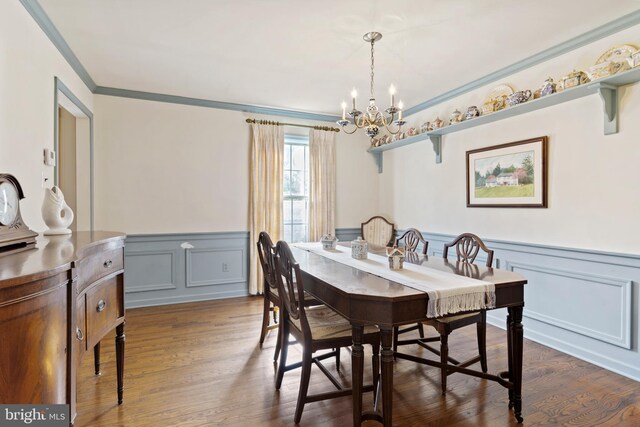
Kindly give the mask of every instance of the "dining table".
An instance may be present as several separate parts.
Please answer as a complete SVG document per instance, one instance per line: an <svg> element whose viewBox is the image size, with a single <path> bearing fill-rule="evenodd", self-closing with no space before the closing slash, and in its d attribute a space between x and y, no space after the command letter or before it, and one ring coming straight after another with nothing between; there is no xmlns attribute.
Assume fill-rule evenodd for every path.
<svg viewBox="0 0 640 427"><path fill-rule="evenodd" d="M364 270L357 267L357 263L345 264L300 247L292 247L292 252L301 269L305 291L345 317L352 325L352 349L351 353L352 373L353 426L360 426L363 420L376 420L386 426L392 426L393 406L393 382L394 356L409 359L413 357L393 352L393 327L420 322L426 319L429 296L426 292ZM429 256L406 252L405 262L420 266L428 271L434 271L490 283L495 286L495 301L490 309L507 308L506 332L507 338L508 365L505 371L493 374L448 364L447 369L497 382L508 389L509 407L513 409L517 422L522 424L522 384L523 338L522 314L524 305L524 286L527 282L526 278L515 272L450 260L433 255ZM381 345L380 358L380 391L372 408L363 410L363 382L364 350L362 341L364 325L376 325L380 332ZM384 247L369 245L368 252L375 255L387 255ZM440 362L433 361L432 366L441 367ZM349 244L340 243L343 249Z"/></svg>

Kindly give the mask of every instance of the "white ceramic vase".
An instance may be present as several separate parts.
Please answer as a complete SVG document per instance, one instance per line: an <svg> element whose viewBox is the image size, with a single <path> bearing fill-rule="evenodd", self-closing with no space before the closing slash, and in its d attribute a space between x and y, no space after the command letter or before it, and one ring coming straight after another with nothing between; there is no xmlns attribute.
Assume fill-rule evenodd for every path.
<svg viewBox="0 0 640 427"><path fill-rule="evenodd" d="M42 214L44 222L50 228L43 233L45 235L52 235L71 234L71 230L68 228L74 220L74 214L70 207L66 204L63 194L59 187L55 186L50 189L45 189L45 193L42 208Z"/></svg>

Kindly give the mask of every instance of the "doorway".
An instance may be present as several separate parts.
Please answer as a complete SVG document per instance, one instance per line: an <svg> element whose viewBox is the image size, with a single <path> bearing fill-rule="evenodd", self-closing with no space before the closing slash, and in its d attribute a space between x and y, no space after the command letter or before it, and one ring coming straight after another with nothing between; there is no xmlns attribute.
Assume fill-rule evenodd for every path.
<svg viewBox="0 0 640 427"><path fill-rule="evenodd" d="M54 184L61 189L67 203L74 213L74 220L70 226L71 231L93 231L93 115L82 102L56 77L55 82L56 89L55 104L55 150L57 154L57 160L54 177Z"/></svg>

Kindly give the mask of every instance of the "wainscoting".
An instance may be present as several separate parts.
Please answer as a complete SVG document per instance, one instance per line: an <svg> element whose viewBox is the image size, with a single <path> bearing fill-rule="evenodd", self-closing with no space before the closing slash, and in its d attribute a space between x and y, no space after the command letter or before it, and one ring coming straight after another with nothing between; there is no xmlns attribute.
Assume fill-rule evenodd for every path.
<svg viewBox="0 0 640 427"><path fill-rule="evenodd" d="M640 340L639 313L640 256L573 249L485 239L485 243L494 251L494 267L518 272L527 278L528 283L525 287L524 333L527 338L610 370L640 381L640 355L638 344ZM429 242L429 256L441 257L443 244L449 242L456 236L434 233L422 233ZM506 310L488 311L487 322L505 329Z"/></svg>
<svg viewBox="0 0 640 427"><path fill-rule="evenodd" d="M163 234L153 235L129 235L126 240L125 253L125 299L127 308L158 305L243 296L248 294L249 232L223 232L218 233Z"/></svg>
<svg viewBox="0 0 640 427"><path fill-rule="evenodd" d="M640 298L640 256L573 249L495 240L484 240L495 252L494 267L520 272L526 277L524 321L525 337L634 379L640 381L640 353L638 347L640 340L639 316ZM132 235L127 238L125 250L126 282L126 300L128 308L248 295L248 277L249 237L248 232L152 235ZM429 256L442 257L442 246L456 236L434 233L422 233L429 242ZM341 242L354 240L360 233L360 228L344 228L336 230L336 235ZM493 325L504 328L506 310L496 310L488 313L487 320Z"/></svg>

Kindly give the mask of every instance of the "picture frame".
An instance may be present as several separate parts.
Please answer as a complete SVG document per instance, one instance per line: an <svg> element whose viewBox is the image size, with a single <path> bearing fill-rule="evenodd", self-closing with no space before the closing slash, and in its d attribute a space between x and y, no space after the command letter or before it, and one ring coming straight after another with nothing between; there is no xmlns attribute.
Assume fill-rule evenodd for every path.
<svg viewBox="0 0 640 427"><path fill-rule="evenodd" d="M547 208L547 149L548 139L545 135L534 138L467 151L466 155L467 207L516 208Z"/></svg>

